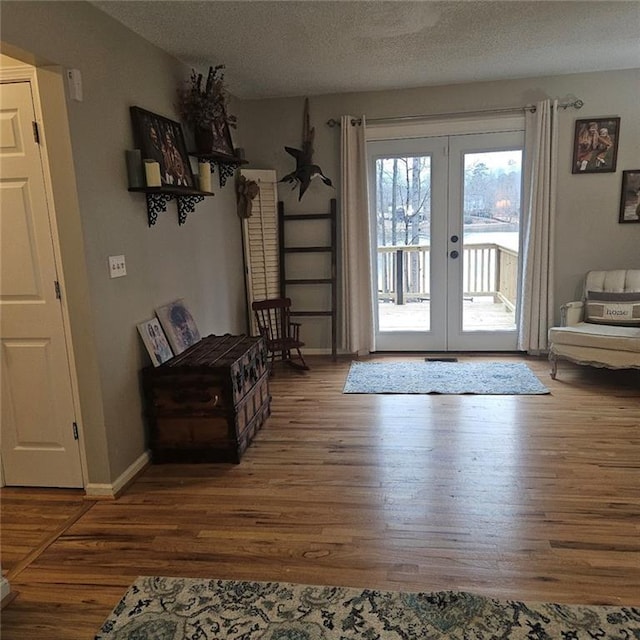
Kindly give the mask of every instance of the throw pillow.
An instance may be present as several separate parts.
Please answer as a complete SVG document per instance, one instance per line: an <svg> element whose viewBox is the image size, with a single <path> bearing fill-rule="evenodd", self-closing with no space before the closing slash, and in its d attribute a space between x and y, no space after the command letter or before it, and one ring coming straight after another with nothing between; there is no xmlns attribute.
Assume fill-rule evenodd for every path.
<svg viewBox="0 0 640 640"><path fill-rule="evenodd" d="M640 326L640 292L624 292L618 293L589 291L587 294L585 318L585 322L623 326Z"/></svg>

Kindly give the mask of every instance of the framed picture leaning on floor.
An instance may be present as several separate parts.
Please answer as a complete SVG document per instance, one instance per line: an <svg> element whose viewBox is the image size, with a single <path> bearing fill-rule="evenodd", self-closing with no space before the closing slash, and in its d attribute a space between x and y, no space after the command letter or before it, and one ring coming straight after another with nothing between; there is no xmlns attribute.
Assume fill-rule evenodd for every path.
<svg viewBox="0 0 640 640"><path fill-rule="evenodd" d="M173 351L176 355L180 354L190 346L200 341L201 337L196 324L183 299L179 299L160 307L155 310L157 316L165 332L170 345Z"/></svg>
<svg viewBox="0 0 640 640"><path fill-rule="evenodd" d="M150 357L153 365L156 367L165 362L173 357L173 353L170 347L164 332L157 318L153 318L137 324L137 327L140 335Z"/></svg>

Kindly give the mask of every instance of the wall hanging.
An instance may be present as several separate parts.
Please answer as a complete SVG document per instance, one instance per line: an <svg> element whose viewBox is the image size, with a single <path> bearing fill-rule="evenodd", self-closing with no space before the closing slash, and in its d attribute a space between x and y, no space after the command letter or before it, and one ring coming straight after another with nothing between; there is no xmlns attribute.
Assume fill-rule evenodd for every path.
<svg viewBox="0 0 640 640"><path fill-rule="evenodd" d="M572 174L615 172L619 137L620 117L597 117L595 118L575 120L575 129L572 168Z"/></svg>
<svg viewBox="0 0 640 640"><path fill-rule="evenodd" d="M640 224L640 170L626 170L622 172L622 181L621 198L619 218L619 223L635 222Z"/></svg>
<svg viewBox="0 0 640 640"><path fill-rule="evenodd" d="M256 181L248 179L245 176L239 175L236 181L236 194L237 210L238 216L242 219L251 217L252 213L252 203L260 191L260 187Z"/></svg>
<svg viewBox="0 0 640 640"><path fill-rule="evenodd" d="M319 166L313 163L312 157L314 152L313 145L315 128L310 127L309 106L309 101L306 97L304 105L303 124L302 149L297 149L285 146L285 150L296 159L296 169L282 178L279 182L286 182L293 185L294 190L299 184L299 201L308 188L313 178L318 177L328 186L332 187L332 183L330 179L325 176Z"/></svg>
<svg viewBox="0 0 640 640"><path fill-rule="evenodd" d="M235 128L237 123L236 117L228 113L227 104L228 96L224 81L224 65L210 66L205 83L203 75L193 70L189 80L178 89L178 111L194 136L195 150L190 154L197 157L199 162L208 162L211 171L218 167L221 187L225 185L227 179L233 175L236 169L247 162L238 156L231 137L230 128Z"/></svg>

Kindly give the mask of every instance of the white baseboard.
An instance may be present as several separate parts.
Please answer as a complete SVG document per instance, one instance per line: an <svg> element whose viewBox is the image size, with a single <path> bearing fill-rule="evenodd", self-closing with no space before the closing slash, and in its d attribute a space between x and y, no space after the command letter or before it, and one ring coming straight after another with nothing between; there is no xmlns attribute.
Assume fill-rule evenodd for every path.
<svg viewBox="0 0 640 640"><path fill-rule="evenodd" d="M130 482L150 463L151 457L150 451L147 450L137 459L111 484L103 483L90 483L85 487L86 497L95 499L106 498L115 498L120 491Z"/></svg>
<svg viewBox="0 0 640 640"><path fill-rule="evenodd" d="M301 349L304 355L331 355L331 348L309 348L305 347ZM344 350L338 349L337 351L337 355L344 355L348 353Z"/></svg>

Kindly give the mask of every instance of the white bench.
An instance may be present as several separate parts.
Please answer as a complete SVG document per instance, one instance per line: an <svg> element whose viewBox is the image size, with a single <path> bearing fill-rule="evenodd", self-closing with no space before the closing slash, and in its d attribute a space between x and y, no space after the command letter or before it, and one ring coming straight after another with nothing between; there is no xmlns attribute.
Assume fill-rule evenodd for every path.
<svg viewBox="0 0 640 640"><path fill-rule="evenodd" d="M640 368L640 305L633 307L633 317L629 319L628 312L626 319L631 325L620 326L604 323L607 321L585 322L584 314L588 292L616 294L637 293L640 301L640 269L627 270L592 271L587 274L585 282L585 300L570 302L562 306L562 326L549 329L549 358L551 365L551 377L555 380L557 372L557 358L563 358L579 364L617 369L632 368ZM615 309L616 303L607 303Z"/></svg>

